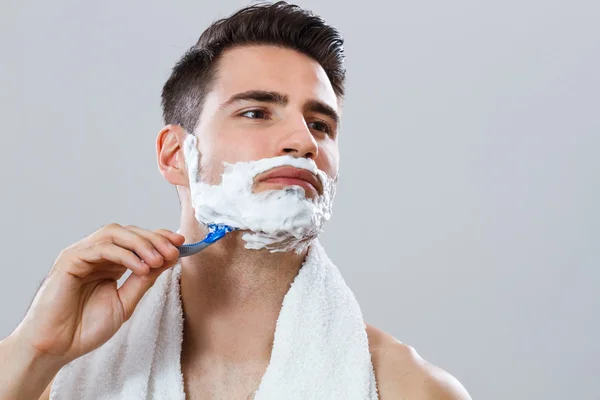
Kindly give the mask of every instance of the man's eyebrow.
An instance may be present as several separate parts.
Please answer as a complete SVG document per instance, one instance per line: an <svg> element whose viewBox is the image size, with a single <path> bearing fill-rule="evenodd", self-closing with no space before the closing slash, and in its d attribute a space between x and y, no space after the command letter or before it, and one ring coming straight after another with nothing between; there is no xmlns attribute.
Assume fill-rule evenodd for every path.
<svg viewBox="0 0 600 400"><path fill-rule="evenodd" d="M304 112L313 112L322 114L327 116L333 119L336 124L338 124L340 120L339 114L330 106L320 101L316 100L308 100L304 105Z"/></svg>
<svg viewBox="0 0 600 400"><path fill-rule="evenodd" d="M229 106L235 103L243 101L255 101L265 103L271 103L280 105L285 106L289 103L289 97L286 95L278 92L258 90L252 90L248 91L237 93L230 97L226 102L222 104L220 108L224 108Z"/></svg>
<svg viewBox="0 0 600 400"><path fill-rule="evenodd" d="M273 91L257 90L250 90L243 92L237 93L233 95L224 103L219 107L222 109L227 107L235 103L243 101L255 101L264 103L279 104L277 105L287 106L289 102L289 96L285 94ZM304 112L316 112L327 116L333 119L336 124L338 124L340 119L339 114L330 106L318 100L307 100L304 105Z"/></svg>

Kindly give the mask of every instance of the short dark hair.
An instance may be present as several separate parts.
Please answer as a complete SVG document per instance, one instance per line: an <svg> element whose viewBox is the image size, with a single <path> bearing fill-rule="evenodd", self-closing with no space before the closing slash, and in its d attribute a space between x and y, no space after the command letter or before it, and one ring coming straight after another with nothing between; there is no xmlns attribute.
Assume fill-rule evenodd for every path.
<svg viewBox="0 0 600 400"><path fill-rule="evenodd" d="M162 90L162 102L164 124L178 124L191 133L197 125L207 92L210 90L215 78L216 66L219 57L225 50L246 45L273 45L293 49L314 59L322 66L328 77L338 99L343 98L345 77L343 38L337 29L329 25L319 16L298 6L282 1L274 3L260 3L249 6L238 11L227 18L217 20L204 31L195 45L191 47L177 63Z"/></svg>

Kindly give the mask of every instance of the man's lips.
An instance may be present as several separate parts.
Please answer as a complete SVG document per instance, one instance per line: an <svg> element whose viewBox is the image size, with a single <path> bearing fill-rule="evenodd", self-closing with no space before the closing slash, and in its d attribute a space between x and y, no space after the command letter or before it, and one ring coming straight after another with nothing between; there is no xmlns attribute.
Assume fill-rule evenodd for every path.
<svg viewBox="0 0 600 400"><path fill-rule="evenodd" d="M322 194L322 186L320 180L312 173L306 170L288 166L284 166L273 169L263 174L259 175L257 181L260 182L280 184L287 186L296 185L302 187L306 190L314 190L318 194Z"/></svg>

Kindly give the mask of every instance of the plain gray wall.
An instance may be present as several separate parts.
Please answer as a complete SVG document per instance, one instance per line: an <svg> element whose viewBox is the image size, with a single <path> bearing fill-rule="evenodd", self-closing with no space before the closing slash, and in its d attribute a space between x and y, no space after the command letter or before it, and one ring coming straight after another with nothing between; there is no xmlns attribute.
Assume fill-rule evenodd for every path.
<svg viewBox="0 0 600 400"><path fill-rule="evenodd" d="M596 1L549 1L357 2L312 0L299 3L317 12L342 31L346 39L348 86L341 136L341 176L332 220L323 236L323 243L357 297L367 321L415 347L423 357L453 373L476 399L600 399L600 299L595 289L599 286L600 192L600 4ZM14 4L2 1L0 107L3 132L0 171L2 178L2 263L0 336L8 335L22 318L38 286L60 250L109 222L177 230L179 213L175 190L158 174L153 143L161 127L160 90L174 63L214 19L225 16L247 3L243 1L34 1Z"/></svg>

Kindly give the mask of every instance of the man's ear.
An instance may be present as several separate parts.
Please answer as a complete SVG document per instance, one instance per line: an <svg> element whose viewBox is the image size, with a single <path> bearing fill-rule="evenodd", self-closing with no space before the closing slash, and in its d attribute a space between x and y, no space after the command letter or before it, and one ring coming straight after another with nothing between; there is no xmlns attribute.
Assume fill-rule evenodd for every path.
<svg viewBox="0 0 600 400"><path fill-rule="evenodd" d="M159 133L157 137L156 144L157 159L159 171L168 182L174 185L180 186L189 187L189 182L183 150L183 145L186 138L189 134L181 125L169 124L164 127Z"/></svg>

